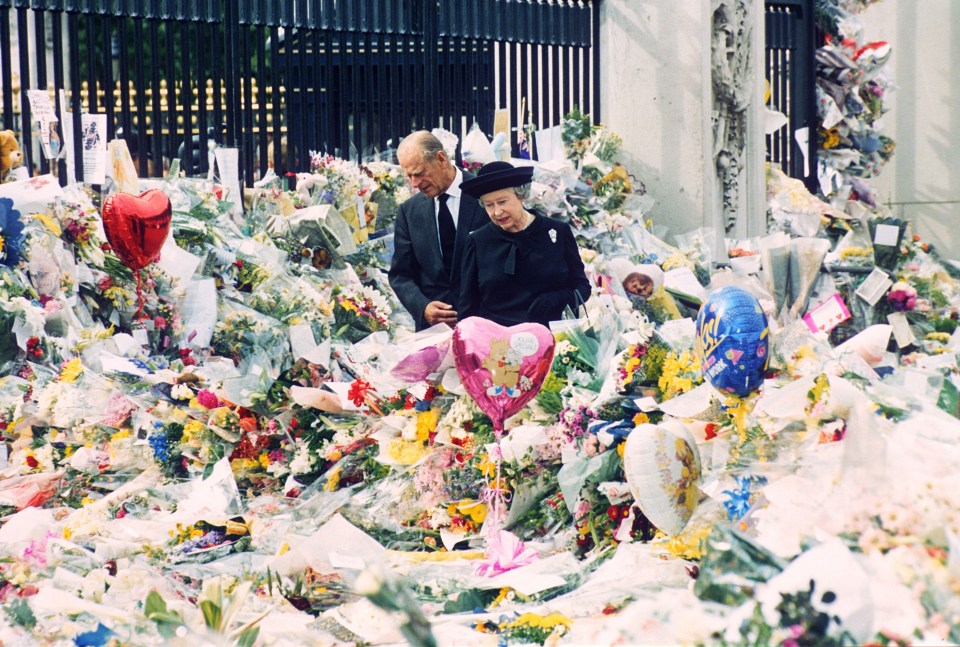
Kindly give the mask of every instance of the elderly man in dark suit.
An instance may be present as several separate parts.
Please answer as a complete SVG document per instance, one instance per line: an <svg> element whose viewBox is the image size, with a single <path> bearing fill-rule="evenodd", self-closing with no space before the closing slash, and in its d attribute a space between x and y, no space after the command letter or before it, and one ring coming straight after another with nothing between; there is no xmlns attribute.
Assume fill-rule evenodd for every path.
<svg viewBox="0 0 960 647"><path fill-rule="evenodd" d="M400 301L413 317L418 331L442 322L454 326L457 320L457 300L462 250L469 233L487 223L489 219L477 200L459 190L463 180L473 177L454 166L438 138L427 131L417 131L406 137L397 149L398 161L411 185L420 192L401 205L395 224L394 239L395 249L389 274L389 281Z"/></svg>

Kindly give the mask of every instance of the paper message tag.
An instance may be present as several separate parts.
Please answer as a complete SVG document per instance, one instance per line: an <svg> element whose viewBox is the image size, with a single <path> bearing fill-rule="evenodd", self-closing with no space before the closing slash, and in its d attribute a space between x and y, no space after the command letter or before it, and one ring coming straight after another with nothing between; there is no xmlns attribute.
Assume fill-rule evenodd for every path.
<svg viewBox="0 0 960 647"><path fill-rule="evenodd" d="M892 281L884 271L878 268L874 268L870 274L856 291L856 295L872 306L876 304L893 283Z"/></svg>
<svg viewBox="0 0 960 647"><path fill-rule="evenodd" d="M803 320L812 332L829 332L841 323L850 318L850 313L846 305L839 294L835 294L806 314L803 318Z"/></svg>
<svg viewBox="0 0 960 647"><path fill-rule="evenodd" d="M140 344L144 346L149 345L148 331L144 328L135 328L132 332L133 338Z"/></svg>
<svg viewBox="0 0 960 647"><path fill-rule="evenodd" d="M898 243L900 230L898 226L883 224L879 224L876 226L873 243L877 245L896 246Z"/></svg>
<svg viewBox="0 0 960 647"><path fill-rule="evenodd" d="M896 312L887 315L888 321L892 327L894 337L899 347L903 348L915 343L916 339L911 329L905 314L901 312Z"/></svg>

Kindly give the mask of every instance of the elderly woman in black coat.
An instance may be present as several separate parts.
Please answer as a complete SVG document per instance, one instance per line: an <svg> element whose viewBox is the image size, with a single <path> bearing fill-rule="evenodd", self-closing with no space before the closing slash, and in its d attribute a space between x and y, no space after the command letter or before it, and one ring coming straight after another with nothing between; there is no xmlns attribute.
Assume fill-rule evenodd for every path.
<svg viewBox="0 0 960 647"><path fill-rule="evenodd" d="M463 182L460 190L479 199L491 222L471 233L465 247L462 265L459 319L477 315L503 325L533 322L545 325L561 318L566 307L574 310L590 296L590 284L586 277L576 241L569 225L525 209L522 201L529 196L533 169L498 161L483 165L475 178Z"/></svg>

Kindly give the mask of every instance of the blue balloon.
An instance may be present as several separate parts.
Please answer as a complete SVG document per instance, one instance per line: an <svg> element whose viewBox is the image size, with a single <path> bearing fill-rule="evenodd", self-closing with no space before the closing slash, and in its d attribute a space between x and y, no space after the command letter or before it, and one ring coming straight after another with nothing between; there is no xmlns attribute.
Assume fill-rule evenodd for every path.
<svg viewBox="0 0 960 647"><path fill-rule="evenodd" d="M743 396L755 391L762 384L768 360L769 332L766 316L756 298L744 289L734 286L726 286L711 293L701 307L697 317L697 329L696 352L700 359L703 376L717 390L728 393Z"/></svg>

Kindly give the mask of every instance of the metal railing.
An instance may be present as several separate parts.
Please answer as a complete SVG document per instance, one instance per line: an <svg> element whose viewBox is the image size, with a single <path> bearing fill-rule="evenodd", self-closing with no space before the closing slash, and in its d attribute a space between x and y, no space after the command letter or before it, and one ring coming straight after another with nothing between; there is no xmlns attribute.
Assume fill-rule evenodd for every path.
<svg viewBox="0 0 960 647"><path fill-rule="evenodd" d="M766 0L765 5L765 74L771 90L770 107L784 113L788 119L787 126L766 137L768 160L779 164L789 176L803 180L808 188L816 194L817 188L817 153L818 121L816 106L815 82L816 78L815 55L817 32L813 0ZM795 136L806 131L807 141L802 147Z"/></svg>
<svg viewBox="0 0 960 647"><path fill-rule="evenodd" d="M307 168L311 149L355 160L389 152L410 130L440 126L460 135L476 122L487 135L493 133L495 110L507 109L512 127L530 120L540 128L558 125L562 116L575 106L599 119L596 37L599 0L0 0L0 92L2 127L14 130L22 140L27 163L46 173L50 167L33 141L26 90L48 88L59 115L62 87L79 142L81 112L107 114L107 139L124 136L142 173L159 175L159 164L177 157L188 174L207 173L207 139L240 149L242 179L249 185L271 165L280 173ZM78 175L82 172L79 145L73 147Z"/></svg>

